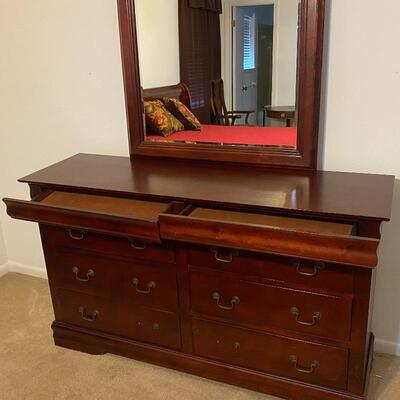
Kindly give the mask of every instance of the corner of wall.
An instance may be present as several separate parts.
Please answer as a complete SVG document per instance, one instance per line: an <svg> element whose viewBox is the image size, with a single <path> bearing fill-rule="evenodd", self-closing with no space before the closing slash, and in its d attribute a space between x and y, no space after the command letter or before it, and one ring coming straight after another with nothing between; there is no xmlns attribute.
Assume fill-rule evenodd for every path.
<svg viewBox="0 0 400 400"><path fill-rule="evenodd" d="M377 338L375 340L375 349L374 349L376 353L390 354L391 355L400 356L400 342L397 343Z"/></svg>
<svg viewBox="0 0 400 400"><path fill-rule="evenodd" d="M12 261L8 261L8 271L6 272L13 272L31 276L44 279L47 279L47 272L45 268L29 265L27 265Z"/></svg>
<svg viewBox="0 0 400 400"><path fill-rule="evenodd" d="M0 278L5 275L9 272L9 265L7 261L6 263L5 263L1 265L0 266Z"/></svg>
<svg viewBox="0 0 400 400"><path fill-rule="evenodd" d="M10 272L17 273L30 276L44 279L48 279L46 269L44 268L28 265L23 264L11 261L8 261L0 266L0 278Z"/></svg>
<svg viewBox="0 0 400 400"><path fill-rule="evenodd" d="M7 260L8 260L6 248L5 243L3 238L3 234L1 224L0 227L0 277L4 275L8 272L9 268L9 266Z"/></svg>

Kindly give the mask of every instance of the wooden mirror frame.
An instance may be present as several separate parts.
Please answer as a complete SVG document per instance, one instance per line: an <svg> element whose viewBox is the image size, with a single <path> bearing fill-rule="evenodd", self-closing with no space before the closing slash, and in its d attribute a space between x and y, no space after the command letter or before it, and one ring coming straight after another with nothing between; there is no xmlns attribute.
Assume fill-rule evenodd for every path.
<svg viewBox="0 0 400 400"><path fill-rule="evenodd" d="M260 149L250 149L238 146L219 146L207 144L164 143L148 142L144 140L143 107L140 78L134 0L117 0L118 6L121 45L124 79L130 152L131 158L137 156L179 158L198 160L204 160L245 164L253 164L277 167L311 169L316 169L318 153L319 122L322 62L325 9L325 0L301 0L301 26L299 42L298 79L298 144L297 149L286 147L273 146Z"/></svg>

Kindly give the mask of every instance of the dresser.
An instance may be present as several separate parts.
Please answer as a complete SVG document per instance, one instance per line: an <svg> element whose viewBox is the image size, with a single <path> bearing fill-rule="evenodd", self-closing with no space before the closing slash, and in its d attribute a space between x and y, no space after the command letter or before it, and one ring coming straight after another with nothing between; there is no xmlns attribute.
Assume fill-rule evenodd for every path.
<svg viewBox="0 0 400 400"><path fill-rule="evenodd" d="M394 178L389 176L294 170L274 170L228 166L216 169L213 165L166 160L132 160L128 158L80 154L21 179L31 187L31 201L4 199L10 217L39 223L55 316L52 326L55 345L92 354L112 353L148 362L293 400L324 400L365 399L373 353L374 337L370 330L374 283L381 222L389 220Z"/></svg>

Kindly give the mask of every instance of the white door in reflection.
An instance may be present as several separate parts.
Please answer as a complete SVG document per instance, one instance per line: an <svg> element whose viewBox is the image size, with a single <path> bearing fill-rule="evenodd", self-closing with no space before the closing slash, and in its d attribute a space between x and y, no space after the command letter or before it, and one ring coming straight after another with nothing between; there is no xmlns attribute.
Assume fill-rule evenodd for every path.
<svg viewBox="0 0 400 400"><path fill-rule="evenodd" d="M267 5L247 6L233 6L232 41L233 46L232 79L233 105L234 110L242 110L244 111L253 110L256 112L250 116L250 124L262 126L263 114L263 107L272 104L273 60L274 26L274 4Z"/></svg>

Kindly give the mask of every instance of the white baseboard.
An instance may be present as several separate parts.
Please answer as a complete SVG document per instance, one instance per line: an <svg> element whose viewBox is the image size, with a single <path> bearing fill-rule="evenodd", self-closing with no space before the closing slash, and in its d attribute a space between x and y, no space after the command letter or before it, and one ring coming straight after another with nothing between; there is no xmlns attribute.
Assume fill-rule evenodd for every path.
<svg viewBox="0 0 400 400"><path fill-rule="evenodd" d="M400 356L400 343L392 342L376 338L375 340L375 344L374 348L375 352L380 353L389 354L393 355Z"/></svg>
<svg viewBox="0 0 400 400"><path fill-rule="evenodd" d="M47 272L45 268L42 268L34 266L26 265L19 263L11 261L9 261L8 266L8 272L12 272L19 273L31 276L40 278L47 279Z"/></svg>
<svg viewBox="0 0 400 400"><path fill-rule="evenodd" d="M0 277L1 277L5 275L9 272L9 265L10 264L6 263L2 265L0 265Z"/></svg>

